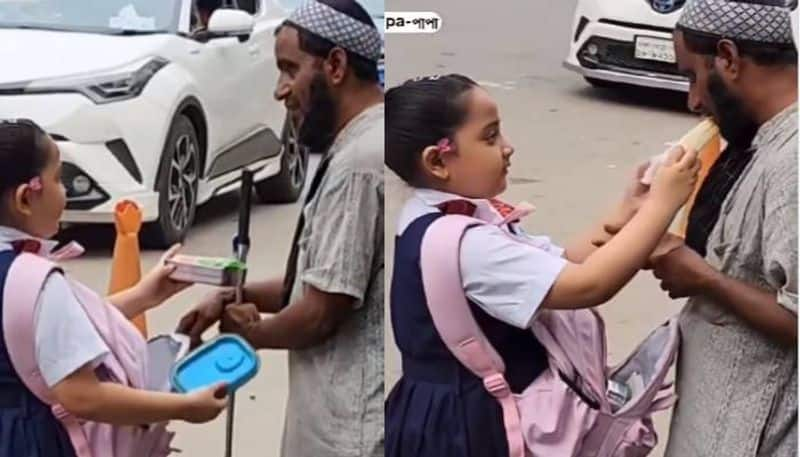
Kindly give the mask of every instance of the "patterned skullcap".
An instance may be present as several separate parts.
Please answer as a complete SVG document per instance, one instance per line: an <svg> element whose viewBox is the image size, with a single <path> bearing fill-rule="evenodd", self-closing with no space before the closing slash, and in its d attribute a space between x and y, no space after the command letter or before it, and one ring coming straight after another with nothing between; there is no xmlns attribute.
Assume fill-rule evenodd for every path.
<svg viewBox="0 0 800 457"><path fill-rule="evenodd" d="M786 0L688 0L677 26L690 30L724 38L767 44L782 45L789 45L793 43L790 13Z"/></svg>
<svg viewBox="0 0 800 457"><path fill-rule="evenodd" d="M335 45L359 55L369 60L377 62L381 58L382 39L377 29L331 7L315 0L307 0L290 15L287 21L292 24L329 41Z"/></svg>

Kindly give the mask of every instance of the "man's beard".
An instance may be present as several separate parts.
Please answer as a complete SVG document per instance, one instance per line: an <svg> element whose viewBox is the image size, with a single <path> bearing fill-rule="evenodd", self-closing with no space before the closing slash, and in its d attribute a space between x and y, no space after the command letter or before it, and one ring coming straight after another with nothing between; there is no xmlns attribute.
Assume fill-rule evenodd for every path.
<svg viewBox="0 0 800 457"><path fill-rule="evenodd" d="M750 148L760 126L747 111L741 99L729 91L720 76L714 70L709 74L708 90L713 106L714 115L719 126L722 137L734 148L745 150Z"/></svg>
<svg viewBox="0 0 800 457"><path fill-rule="evenodd" d="M309 111L304 114L298 137L299 142L308 147L314 152L326 152L333 142L335 134L337 110L336 102L322 73L318 73L313 77L310 87Z"/></svg>

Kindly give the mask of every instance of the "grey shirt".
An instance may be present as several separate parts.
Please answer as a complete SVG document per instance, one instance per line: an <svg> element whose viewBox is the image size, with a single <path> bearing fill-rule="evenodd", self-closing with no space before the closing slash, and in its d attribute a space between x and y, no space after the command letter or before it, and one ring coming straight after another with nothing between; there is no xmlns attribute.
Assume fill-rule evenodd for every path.
<svg viewBox="0 0 800 457"><path fill-rule="evenodd" d="M304 207L306 223L299 240L297 280L292 290L292 302L302 295L303 285L310 285L324 292L348 295L356 299L354 312L327 341L314 348L289 352L289 395L282 450L283 457L372 457L384 455L384 377L383 323L384 319L384 192L383 168L384 146L384 106L380 104L363 111L340 132L328 153L332 155L328 170L312 200Z"/></svg>
<svg viewBox="0 0 800 457"><path fill-rule="evenodd" d="M737 457L797 456L797 349L781 347L719 304L698 296L689 300L681 315L680 324L682 338L678 366L678 404L673 417L667 457L701 457L714 456ZM754 141L755 154L724 202L720 217L709 238L706 261L727 276L774 292L780 305L797 314L798 243L797 204L798 117L795 103L761 127Z"/></svg>

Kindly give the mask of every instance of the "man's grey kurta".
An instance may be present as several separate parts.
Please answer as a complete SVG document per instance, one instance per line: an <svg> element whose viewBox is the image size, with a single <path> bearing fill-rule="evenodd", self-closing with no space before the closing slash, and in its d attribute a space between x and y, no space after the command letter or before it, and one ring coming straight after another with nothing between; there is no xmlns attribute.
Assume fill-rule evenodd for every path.
<svg viewBox="0 0 800 457"><path fill-rule="evenodd" d="M304 285L310 285L324 292L348 295L356 299L355 310L330 339L314 348L289 352L289 394L282 450L282 457L376 457L384 455L384 381L384 335L384 191L383 168L384 146L384 107L380 104L363 111L341 131L328 153L332 157L328 170L312 200L304 207L306 223L300 238L297 275L292 294L292 303L301 296Z"/></svg>
<svg viewBox="0 0 800 457"><path fill-rule="evenodd" d="M797 455L797 348L785 348L755 330L721 305L699 296L689 300L681 315L680 324L682 341L678 365L678 386L679 402L672 421L667 457L785 457ZM709 238L706 260L725 275L774 292L780 305L797 315L798 248L797 197L798 124L797 107L795 103L761 127L754 141L754 156L724 202L720 216Z"/></svg>

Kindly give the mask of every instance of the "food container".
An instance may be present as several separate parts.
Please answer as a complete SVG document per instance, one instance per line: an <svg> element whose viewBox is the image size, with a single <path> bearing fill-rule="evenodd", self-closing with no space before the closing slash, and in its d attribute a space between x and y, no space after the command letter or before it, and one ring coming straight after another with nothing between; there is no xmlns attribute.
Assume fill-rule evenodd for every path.
<svg viewBox="0 0 800 457"><path fill-rule="evenodd" d="M210 340L193 351L180 361L174 368L172 374L172 386L176 391L185 393L208 387L220 382L226 383L228 392L233 393L255 376L260 367L260 360L255 351L245 340L238 336L229 334L225 334Z"/></svg>

